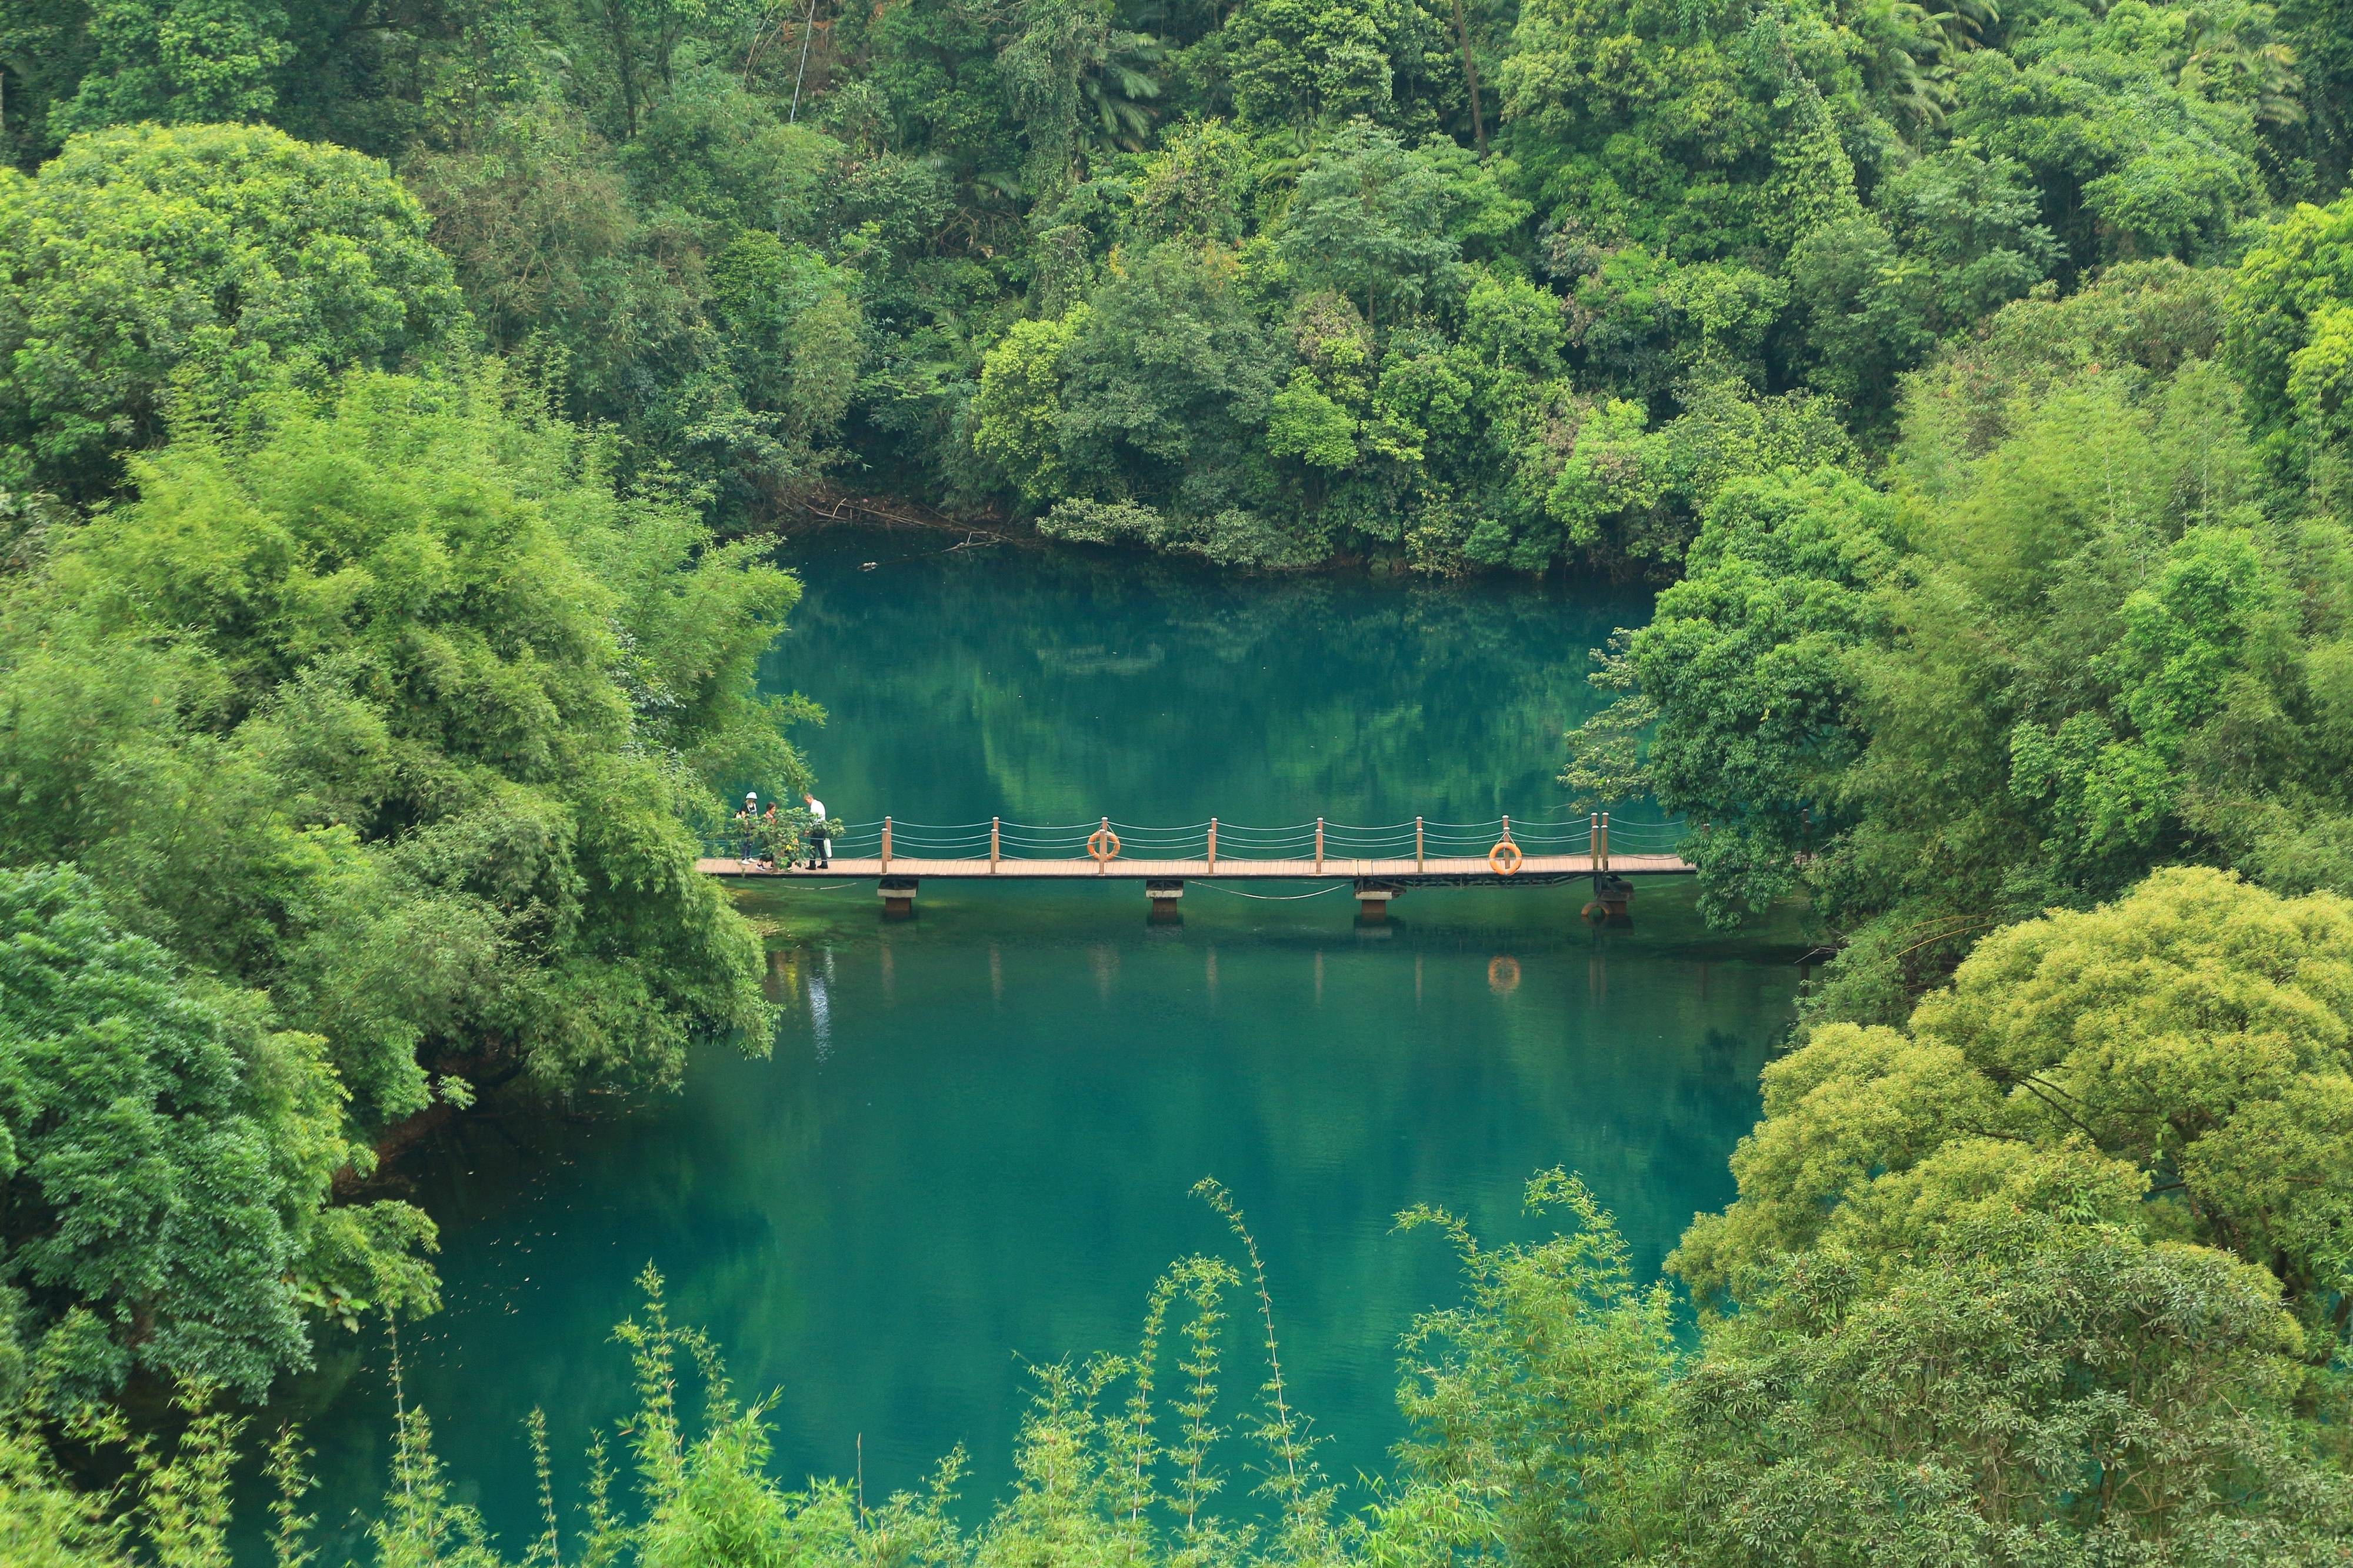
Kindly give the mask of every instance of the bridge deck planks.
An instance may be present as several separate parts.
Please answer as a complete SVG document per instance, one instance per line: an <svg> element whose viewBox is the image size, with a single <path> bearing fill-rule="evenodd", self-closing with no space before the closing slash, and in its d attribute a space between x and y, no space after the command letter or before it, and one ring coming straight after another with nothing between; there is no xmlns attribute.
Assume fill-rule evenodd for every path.
<svg viewBox="0 0 2353 1568"><path fill-rule="evenodd" d="M708 875L787 881L892 877L927 879L1127 879L1240 880L1352 879L1385 881L1497 879L1484 857L1428 856L1419 868L1412 857L1366 859L1327 858L1319 870L1314 859L1243 859L1220 857L1213 871L1206 859L1115 859L1100 867L1092 859L1002 859L993 871L987 858L940 859L894 857L886 864L878 858L836 858L827 871L750 869L738 860L723 858L699 858L696 870ZM1692 874L1696 868L1672 854L1611 854L1606 870L1625 877ZM1527 855L1518 875L1546 878L1589 875L1595 868L1588 854Z"/></svg>

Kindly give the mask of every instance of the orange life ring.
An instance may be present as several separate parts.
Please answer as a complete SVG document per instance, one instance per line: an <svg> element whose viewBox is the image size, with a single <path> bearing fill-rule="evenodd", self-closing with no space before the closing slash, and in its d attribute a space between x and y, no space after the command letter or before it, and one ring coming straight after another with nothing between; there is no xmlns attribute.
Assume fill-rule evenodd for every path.
<svg viewBox="0 0 2353 1568"><path fill-rule="evenodd" d="M1516 873L1524 862L1524 856L1518 847L1508 838L1497 843L1491 850L1487 858L1492 871L1500 876L1508 877Z"/></svg>
<svg viewBox="0 0 2353 1568"><path fill-rule="evenodd" d="M1118 835L1107 827L1100 827L1088 837L1086 847L1090 856L1102 864L1119 858L1122 847Z"/></svg>

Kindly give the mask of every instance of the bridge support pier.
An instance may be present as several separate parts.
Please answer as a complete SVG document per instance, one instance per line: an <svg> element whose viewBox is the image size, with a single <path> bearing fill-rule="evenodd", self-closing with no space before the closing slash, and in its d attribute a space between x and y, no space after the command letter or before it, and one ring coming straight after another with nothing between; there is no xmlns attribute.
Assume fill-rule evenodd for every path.
<svg viewBox="0 0 2353 1568"><path fill-rule="evenodd" d="M1634 891L1633 885L1629 879L1604 871L1593 877L1594 899L1585 905L1582 913L1590 923L1621 927L1631 925L1630 907Z"/></svg>
<svg viewBox="0 0 2353 1568"><path fill-rule="evenodd" d="M1354 895L1358 901L1359 921L1377 922L1386 919L1389 902L1398 892L1398 889L1390 885L1359 879L1354 886Z"/></svg>
<svg viewBox="0 0 2353 1568"><path fill-rule="evenodd" d="M1176 879L1146 879L1145 889L1148 902L1148 919L1155 923L1175 923L1182 921L1181 901L1185 889L1184 880Z"/></svg>
<svg viewBox="0 0 2353 1568"><path fill-rule="evenodd" d="M911 877L885 876L879 879L877 891L882 901L883 915L887 918L907 918L913 916L919 879Z"/></svg>

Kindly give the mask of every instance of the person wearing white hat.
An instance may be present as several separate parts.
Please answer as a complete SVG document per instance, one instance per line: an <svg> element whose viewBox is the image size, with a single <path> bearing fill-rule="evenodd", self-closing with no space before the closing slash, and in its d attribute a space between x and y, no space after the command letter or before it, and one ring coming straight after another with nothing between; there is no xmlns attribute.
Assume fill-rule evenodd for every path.
<svg viewBox="0 0 2353 1568"><path fill-rule="evenodd" d="M741 849L741 864L751 866L755 858L756 845L754 841L758 814L756 791L747 791L743 808L737 815L737 820L744 825Z"/></svg>

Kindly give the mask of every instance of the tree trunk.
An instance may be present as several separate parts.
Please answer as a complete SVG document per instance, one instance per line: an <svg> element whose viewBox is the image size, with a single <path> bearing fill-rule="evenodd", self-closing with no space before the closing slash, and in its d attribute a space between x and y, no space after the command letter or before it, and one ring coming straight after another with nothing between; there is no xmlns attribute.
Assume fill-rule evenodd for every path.
<svg viewBox="0 0 2353 1568"><path fill-rule="evenodd" d="M377 1131L375 1142L375 1170L365 1177L349 1164L337 1172L332 1180L331 1192L333 1201L347 1201L377 1179L385 1170L458 1118L459 1107L438 1098L430 1105ZM464 1079L480 1093L496 1090L521 1076L526 1064L522 1055L492 1046L475 1055L438 1062L435 1077L452 1076Z"/></svg>
<svg viewBox="0 0 2353 1568"><path fill-rule="evenodd" d="M614 46L616 73L622 94L625 112L625 139L633 139L638 126L637 86L633 66L634 54L628 22L621 7L621 0L605 0L604 11Z"/></svg>
<svg viewBox="0 0 2353 1568"><path fill-rule="evenodd" d="M347 1165L334 1173L331 1188L332 1198L339 1202L350 1200L383 1174L385 1170L431 1135L452 1122L458 1109L445 1100L437 1100L425 1109L380 1131L375 1141L375 1165L373 1173L364 1177L354 1166Z"/></svg>
<svg viewBox="0 0 2353 1568"><path fill-rule="evenodd" d="M1462 62L1477 151L1482 161L1488 152L1480 96L1480 88L1471 45L1468 37L1462 0L1453 0L1453 16Z"/></svg>

